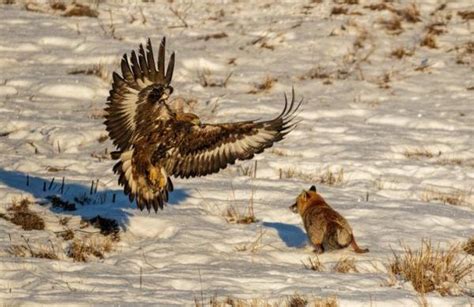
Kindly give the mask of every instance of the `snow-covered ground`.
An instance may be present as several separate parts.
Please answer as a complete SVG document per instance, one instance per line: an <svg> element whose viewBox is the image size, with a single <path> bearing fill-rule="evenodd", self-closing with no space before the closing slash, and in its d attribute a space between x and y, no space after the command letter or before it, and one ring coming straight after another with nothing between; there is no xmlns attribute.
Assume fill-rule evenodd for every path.
<svg viewBox="0 0 474 307"><path fill-rule="evenodd" d="M474 125L473 22L458 12L473 12L474 6L467 0L446 2L434 0L418 0L419 22L410 22L405 10L412 2L400 0L390 4L400 12L368 8L380 2L361 0L355 5L321 1L211 1L163 1L122 5L100 3L98 18L60 16L61 11L34 12L38 6L0 5L0 213L5 213L14 198L27 196L39 204L29 206L46 220L46 230L26 231L0 218L0 300L5 306L27 304L148 304L159 305L192 304L196 298L227 297L276 299L293 294L321 297L335 296L341 306L416 306L420 298L408 282L390 280L386 270L393 251L402 252L401 242L416 249L424 238L445 245L464 242L474 235ZM257 157L257 176L249 176L255 161L242 162L215 175L189 180L174 180L175 189L169 205L157 214L137 211L124 197L112 171L113 161L106 156L114 148L106 136L102 115L110 85L110 71L118 70L120 57L150 38L156 47L163 35L167 37L169 52L176 51L174 93L206 121L216 122L273 117L283 107L283 93L294 87L298 98L305 98L299 125L286 139ZM301 265L312 253L307 243L300 217L287 210L298 194L312 184L351 223L360 246L371 248L369 253L357 256L350 249L328 252L318 257L327 269L323 272L314 272ZM61 217L72 217L67 227L80 232L79 221L99 215L116 219L122 228L121 238L103 260L92 258L87 262L74 262L61 250L69 245L55 233L66 228L57 222ZM465 294L443 297L433 292L426 296L432 306L473 306L473 273L461 283ZM27 240L32 247L54 246L60 260L12 256L8 249ZM252 201L258 222L250 224L227 223L224 212L231 206L244 213ZM52 209L45 197L55 195L71 201L88 195L90 201L73 212ZM341 257L354 257L359 273L337 273L330 270ZM440 23L432 27L437 48L421 46L432 23ZM268 78L277 79L268 90L257 88ZM319 183L331 173L339 180L333 184ZM400 59L390 53L401 48L409 54ZM97 193L90 194L91 181L98 181ZM83 73L96 68L102 75ZM61 178L66 180L61 194Z"/></svg>

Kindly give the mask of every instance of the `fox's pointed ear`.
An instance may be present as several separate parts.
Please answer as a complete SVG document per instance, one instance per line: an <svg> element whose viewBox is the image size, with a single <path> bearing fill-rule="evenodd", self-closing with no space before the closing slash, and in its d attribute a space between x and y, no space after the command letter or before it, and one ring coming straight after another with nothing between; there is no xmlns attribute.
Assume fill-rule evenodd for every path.
<svg viewBox="0 0 474 307"><path fill-rule="evenodd" d="M305 200L306 200L310 198L311 198L311 194L307 191L305 191L304 196Z"/></svg>
<svg viewBox="0 0 474 307"><path fill-rule="evenodd" d="M315 186L316 185L312 185L310 189L310 191L315 192L317 192L317 190Z"/></svg>

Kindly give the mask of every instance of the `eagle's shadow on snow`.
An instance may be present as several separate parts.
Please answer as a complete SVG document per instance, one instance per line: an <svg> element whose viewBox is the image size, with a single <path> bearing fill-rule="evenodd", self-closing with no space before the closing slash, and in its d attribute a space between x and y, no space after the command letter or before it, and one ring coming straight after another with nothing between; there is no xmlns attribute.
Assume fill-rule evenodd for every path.
<svg viewBox="0 0 474 307"><path fill-rule="evenodd" d="M52 182L53 176L46 178L32 176L25 173L0 169L0 183L8 187L31 194L35 199L35 201L48 207L51 212L79 216L84 219L89 219L98 215L116 220L122 229L126 230L131 215L155 214L154 211L148 212L146 211L142 212L137 209L135 202L130 202L127 196L124 194L122 189L107 189L99 188L96 193L94 188L91 194L91 186L70 182L66 178L63 186L62 181L62 177L57 177ZM61 199L75 204L76 210L69 211L58 208L53 208L48 197L57 196ZM188 193L184 190L177 189L170 194L169 205L176 205L180 203L188 197ZM136 209L130 212L125 209Z"/></svg>
<svg viewBox="0 0 474 307"><path fill-rule="evenodd" d="M282 223L278 222L263 222L263 226L276 229L279 236L286 245L288 247L302 247L306 245L307 241L307 237L305 233L299 227L289 224Z"/></svg>

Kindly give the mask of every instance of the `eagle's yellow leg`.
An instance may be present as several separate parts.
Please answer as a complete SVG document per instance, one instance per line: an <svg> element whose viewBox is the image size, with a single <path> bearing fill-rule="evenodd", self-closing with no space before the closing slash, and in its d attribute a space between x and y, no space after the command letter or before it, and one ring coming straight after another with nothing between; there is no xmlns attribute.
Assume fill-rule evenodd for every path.
<svg viewBox="0 0 474 307"><path fill-rule="evenodd" d="M158 186L161 187L165 187L167 182L167 180L165 176L164 177L161 171L161 169L159 166L158 168L151 166L149 169L149 179L153 184Z"/></svg>

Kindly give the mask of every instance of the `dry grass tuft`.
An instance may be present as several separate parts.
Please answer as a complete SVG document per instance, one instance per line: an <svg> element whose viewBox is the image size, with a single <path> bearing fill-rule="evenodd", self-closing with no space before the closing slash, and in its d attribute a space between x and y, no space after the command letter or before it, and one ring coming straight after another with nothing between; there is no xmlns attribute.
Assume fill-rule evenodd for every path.
<svg viewBox="0 0 474 307"><path fill-rule="evenodd" d="M412 56L414 55L414 51L410 51L402 47L401 47L394 49L390 54L390 56L399 59L401 59L405 57Z"/></svg>
<svg viewBox="0 0 474 307"><path fill-rule="evenodd" d="M228 223L243 224L247 224L256 223L257 219L253 211L249 205L247 212L247 213L242 214L240 211L233 206L229 206L223 215Z"/></svg>
<svg viewBox="0 0 474 307"><path fill-rule="evenodd" d="M394 15L391 19L383 19L379 20L379 22L386 30L389 34L397 35L403 32L402 21L402 19L398 16Z"/></svg>
<svg viewBox="0 0 474 307"><path fill-rule="evenodd" d="M397 10L393 10L395 13L402 17L407 21L413 23L415 23L421 21L419 8L418 7L415 3L410 3L405 7L401 9Z"/></svg>
<svg viewBox="0 0 474 307"><path fill-rule="evenodd" d="M212 72L208 69L204 69L197 72L199 81L202 87L227 87L227 85L232 75L230 72L224 80L216 80L211 77L212 76Z"/></svg>
<svg viewBox="0 0 474 307"><path fill-rule="evenodd" d="M315 183L319 184L334 185L341 185L344 181L344 172L343 168L341 168L335 172L334 172L329 169L319 174L312 174L299 171L293 168L288 169L280 169L280 173L279 175L280 179L296 178Z"/></svg>
<svg viewBox="0 0 474 307"><path fill-rule="evenodd" d="M333 271L336 272L343 273L347 273L352 272L357 273L359 272L355 264L355 259L353 258L346 258L344 257L338 260L338 261L333 268Z"/></svg>
<svg viewBox="0 0 474 307"><path fill-rule="evenodd" d="M468 200L468 191L458 190L458 189L446 192L434 189L432 187L425 190L421 195L421 200L426 202L430 202L435 201L442 202L443 204L458 205L473 205Z"/></svg>
<svg viewBox="0 0 474 307"><path fill-rule="evenodd" d="M304 261L302 261L303 265L306 269L312 270L317 272L321 272L325 270L325 268L323 264L320 261L317 255L313 257L308 257L306 262Z"/></svg>
<svg viewBox="0 0 474 307"><path fill-rule="evenodd" d="M81 74L86 75L90 75L95 76L108 83L112 80L112 74L111 72L105 64L101 63L99 63L87 68L83 68L75 69L71 71L68 72L68 74L73 75Z"/></svg>
<svg viewBox="0 0 474 307"><path fill-rule="evenodd" d="M194 299L196 307L202 307L206 306L213 307L301 307L305 306L320 307L337 307L338 305L336 297L309 297L295 294L293 295L278 299L270 300L263 298L241 299L228 296L228 297L219 298L216 296L205 300L203 297Z"/></svg>
<svg viewBox="0 0 474 307"><path fill-rule="evenodd" d="M447 250L443 250L439 247L433 247L430 241L422 241L421 249L414 251L407 246L402 245L403 249L403 255L396 254L393 250L393 258L390 263L388 268L390 273L412 283L415 290L420 293L426 293L434 291L439 292L442 296L449 295L454 295L460 292L458 283L465 277L472 273L473 263L468 262L460 253L461 250L459 244L451 245Z"/></svg>
<svg viewBox="0 0 474 307"><path fill-rule="evenodd" d="M432 152L425 148L409 148L411 149L406 149L403 153L406 158L416 160L433 158L435 155L436 154ZM436 155L441 155L440 151Z"/></svg>
<svg viewBox="0 0 474 307"><path fill-rule="evenodd" d="M320 66L317 66L312 68L304 74L299 77L300 80L317 79L327 79L331 77L330 73L324 68Z"/></svg>
<svg viewBox="0 0 474 307"><path fill-rule="evenodd" d="M88 5L76 3L66 4L62 1L51 1L48 3L37 3L32 1L26 3L24 7L28 11L58 15L65 17L89 17L96 18L99 16L99 12Z"/></svg>
<svg viewBox="0 0 474 307"><path fill-rule="evenodd" d="M75 211L76 209L76 205L73 203L66 200L64 200L59 197L55 195L51 196L45 197L50 200L51 204L52 207L56 209L61 209L65 211Z"/></svg>
<svg viewBox="0 0 474 307"><path fill-rule="evenodd" d="M457 13L462 19L468 21L466 20L470 20L474 19L474 11L458 11L458 13Z"/></svg>
<svg viewBox="0 0 474 307"><path fill-rule="evenodd" d="M237 245L233 248L239 252L243 252L248 251L252 253L256 253L262 249L264 247L268 245L263 243L263 237L266 232L266 231L260 228L260 230L255 239L246 243Z"/></svg>
<svg viewBox="0 0 474 307"><path fill-rule="evenodd" d="M438 48L436 37L434 34L427 32L421 41L420 44L420 46L424 46L429 48L436 49Z"/></svg>
<svg viewBox="0 0 474 307"><path fill-rule="evenodd" d="M342 6L334 6L331 11L330 15L347 15L348 13L348 9Z"/></svg>
<svg viewBox="0 0 474 307"><path fill-rule="evenodd" d="M262 83L255 84L255 88L247 93L252 94L256 94L261 92L265 92L270 90L278 80L278 79L273 77L269 75L267 75L263 81Z"/></svg>
<svg viewBox="0 0 474 307"><path fill-rule="evenodd" d="M197 38L198 40L202 40L207 41L211 39L219 39L226 38L228 37L227 33L223 32L217 32L219 33L205 34L207 35L198 36Z"/></svg>
<svg viewBox="0 0 474 307"><path fill-rule="evenodd" d="M34 248L29 244L29 240L22 236L24 240L25 244L13 244L5 251L11 255L18 257L26 257L41 258L54 260L58 260L59 258L50 240L51 246L40 245L39 247Z"/></svg>
<svg viewBox="0 0 474 307"><path fill-rule="evenodd" d="M471 238L467 240L467 241L463 246L463 250L470 255L474 255L474 236L471 237Z"/></svg>
<svg viewBox="0 0 474 307"><path fill-rule="evenodd" d="M72 259L77 262L86 262L93 256L100 259L104 259L104 253L112 251L112 240L108 237L94 236L92 237L87 237L80 239L75 239L71 244L69 248L68 255Z"/></svg>
<svg viewBox="0 0 474 307"><path fill-rule="evenodd" d="M62 14L62 16L67 17L89 17L96 18L99 16L99 12L96 10L87 5L77 3L73 3L66 8L64 14Z"/></svg>
<svg viewBox="0 0 474 307"><path fill-rule="evenodd" d="M4 214L0 215L0 217L14 224L21 226L25 230L45 230L45 224L44 219L37 214L37 213L30 210L29 205L33 204L33 202L27 198L24 198L18 201L13 199L11 206L7 208L8 214Z"/></svg>
<svg viewBox="0 0 474 307"><path fill-rule="evenodd" d="M447 32L446 27L446 23L442 22L435 22L426 26L425 29L427 32L428 33L434 35L439 35L443 34Z"/></svg>
<svg viewBox="0 0 474 307"><path fill-rule="evenodd" d="M119 233L120 229L118 222L114 219L104 218L99 215L95 217L90 219L85 220L85 219L81 221L83 226L86 226L90 225L100 230L100 233L104 236L110 236L110 238L114 241L119 241L120 239Z"/></svg>

